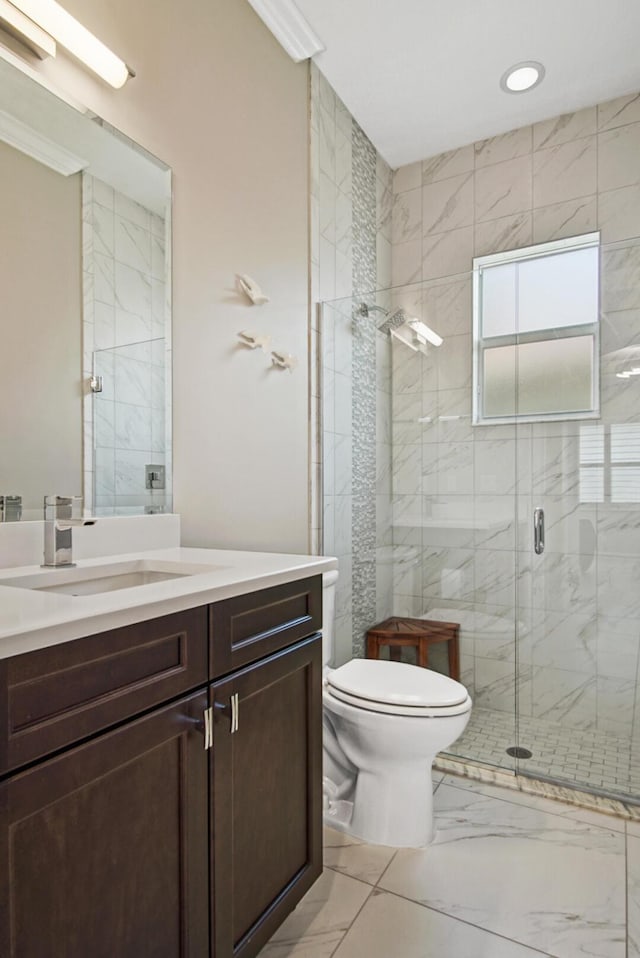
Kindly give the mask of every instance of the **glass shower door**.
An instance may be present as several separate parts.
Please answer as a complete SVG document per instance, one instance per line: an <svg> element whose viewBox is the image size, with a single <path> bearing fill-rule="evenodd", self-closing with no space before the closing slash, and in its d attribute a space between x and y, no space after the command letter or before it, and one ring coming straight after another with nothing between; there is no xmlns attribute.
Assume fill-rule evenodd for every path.
<svg viewBox="0 0 640 958"><path fill-rule="evenodd" d="M513 771L515 758L507 751L518 743L515 724L517 691L516 653L517 587L515 556L517 533L517 433L515 425L473 425L472 325L472 275L467 273L425 283L419 288L394 291L394 302L443 336L442 345L412 352L402 340L392 339L394 542L397 546L417 543L421 551L422 579L420 614L429 619L446 619L460 625L461 680L474 700L473 710L465 734L447 750L450 755ZM407 516L420 516L418 526L406 530ZM418 443L418 483L412 466L416 453ZM434 659L434 666L447 672L446 662Z"/></svg>
<svg viewBox="0 0 640 958"><path fill-rule="evenodd" d="M518 746L531 754L517 760L520 773L605 795L638 801L640 794L639 712L636 707L640 632L640 377L640 312L640 244L628 243L600 249L600 319L594 339L593 380L597 387L600 408L590 417L518 424L518 464L520 494L518 534L518 569L520 618L526 625L518 639ZM557 377L568 382L577 370L569 353L552 357L550 343L548 357ZM523 376L520 370L518 386L521 392Z"/></svg>

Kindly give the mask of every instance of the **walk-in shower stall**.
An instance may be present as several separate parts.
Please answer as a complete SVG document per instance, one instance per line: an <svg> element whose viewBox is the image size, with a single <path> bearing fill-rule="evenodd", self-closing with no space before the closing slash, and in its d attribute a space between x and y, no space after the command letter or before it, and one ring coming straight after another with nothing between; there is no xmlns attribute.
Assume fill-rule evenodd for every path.
<svg viewBox="0 0 640 958"><path fill-rule="evenodd" d="M336 629L338 660L363 653L365 630L391 614L442 619L460 624L462 680L475 700L469 728L451 750L456 756L633 802L640 802L640 703L638 692L640 633L640 240L606 246L593 234L476 259L469 273L325 303L320 310L324 552L340 558Z"/></svg>

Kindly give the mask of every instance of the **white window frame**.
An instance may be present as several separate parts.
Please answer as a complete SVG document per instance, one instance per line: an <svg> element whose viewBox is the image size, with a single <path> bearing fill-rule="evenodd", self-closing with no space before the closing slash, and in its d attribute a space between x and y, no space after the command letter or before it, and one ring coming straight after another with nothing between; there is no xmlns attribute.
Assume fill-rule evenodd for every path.
<svg viewBox="0 0 640 958"><path fill-rule="evenodd" d="M472 267L473 273L473 348L472 425L494 425L533 422L594 419L600 418L600 309L595 323L564 327L557 329L553 327L529 332L487 337L482 337L482 270L495 266L541 258L558 253L600 246L600 231L560 240L474 258ZM590 410L533 414L519 414L497 417L486 417L483 410L484 384L484 352L486 348L522 344L530 342L543 342L586 335L593 335L592 374L592 393Z"/></svg>

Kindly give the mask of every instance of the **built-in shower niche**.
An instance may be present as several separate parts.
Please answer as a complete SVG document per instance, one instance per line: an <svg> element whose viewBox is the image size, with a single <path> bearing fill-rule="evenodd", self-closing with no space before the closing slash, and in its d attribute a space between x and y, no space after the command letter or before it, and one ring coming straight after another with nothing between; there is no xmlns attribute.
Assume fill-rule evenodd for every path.
<svg viewBox="0 0 640 958"><path fill-rule="evenodd" d="M153 513L171 511L170 427L170 418L167 414L169 395L167 345L164 337L95 351L93 365L93 409L93 513L98 516Z"/></svg>

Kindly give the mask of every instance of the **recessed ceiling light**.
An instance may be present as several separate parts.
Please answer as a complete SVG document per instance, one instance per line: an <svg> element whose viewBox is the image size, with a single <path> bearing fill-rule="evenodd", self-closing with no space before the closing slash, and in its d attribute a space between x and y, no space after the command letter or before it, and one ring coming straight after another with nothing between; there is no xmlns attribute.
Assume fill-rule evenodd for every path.
<svg viewBox="0 0 640 958"><path fill-rule="evenodd" d="M541 63L534 61L525 61L514 65L507 70L503 75L500 81L500 85L503 90L508 93L521 93L530 90L541 83L545 75L545 68Z"/></svg>

